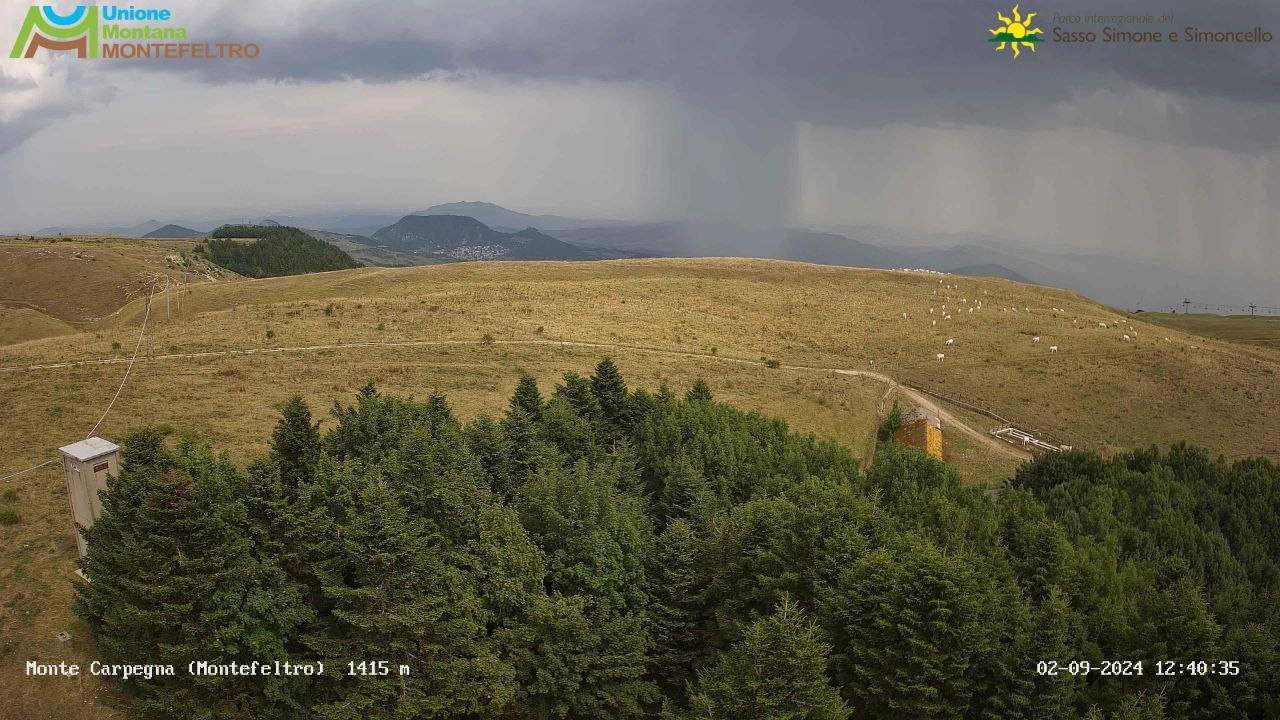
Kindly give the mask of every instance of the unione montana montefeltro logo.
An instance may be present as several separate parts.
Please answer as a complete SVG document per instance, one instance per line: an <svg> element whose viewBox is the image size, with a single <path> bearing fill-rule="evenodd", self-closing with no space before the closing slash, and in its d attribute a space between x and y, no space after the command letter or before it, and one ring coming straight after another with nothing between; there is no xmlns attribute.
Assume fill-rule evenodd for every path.
<svg viewBox="0 0 1280 720"><path fill-rule="evenodd" d="M10 54L13 59L34 57L39 49L75 51L78 58L98 58L99 10L97 6L78 6L67 15L59 14L51 5L39 6L30 6Z"/></svg>
<svg viewBox="0 0 1280 720"><path fill-rule="evenodd" d="M180 60L187 59L255 59L260 49L254 43L208 42L188 42L188 28L174 22L174 12L168 8L103 5L80 5L65 14L48 5L29 7L12 47L10 59L35 58L40 51L72 52L79 58Z"/></svg>

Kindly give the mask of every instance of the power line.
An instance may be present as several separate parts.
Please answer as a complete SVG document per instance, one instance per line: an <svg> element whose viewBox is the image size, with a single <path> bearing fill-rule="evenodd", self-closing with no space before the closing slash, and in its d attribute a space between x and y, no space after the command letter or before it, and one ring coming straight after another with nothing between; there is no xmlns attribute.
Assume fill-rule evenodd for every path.
<svg viewBox="0 0 1280 720"><path fill-rule="evenodd" d="M32 471L39 468L57 462L51 459L39 464L2 477L0 477L0 482L6 481L12 478Z"/></svg>
<svg viewBox="0 0 1280 720"><path fill-rule="evenodd" d="M99 419L85 438L93 436L110 411L123 390L139 352L145 335L150 314L152 298L154 294L154 285L148 296L144 318L138 340L135 346L135 350L130 360L117 391Z"/></svg>
<svg viewBox="0 0 1280 720"><path fill-rule="evenodd" d="M92 437L106 418L122 391L126 383L140 350L145 335L151 308L151 303L154 293L153 285L147 299L146 309L138 340L123 377L112 399L97 422L85 437ZM58 461L52 459L44 462L2 477L0 477L0 483Z"/></svg>

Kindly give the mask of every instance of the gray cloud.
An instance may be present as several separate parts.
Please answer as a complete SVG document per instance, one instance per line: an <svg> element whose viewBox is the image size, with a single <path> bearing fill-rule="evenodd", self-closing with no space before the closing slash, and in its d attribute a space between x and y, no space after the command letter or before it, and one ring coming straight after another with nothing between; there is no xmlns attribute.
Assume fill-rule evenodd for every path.
<svg viewBox="0 0 1280 720"><path fill-rule="evenodd" d="M837 0L782 3L760 0L624 2L493 3L375 0L358 4L320 5L291 15L297 22L264 24L258 15L226 4L195 27L204 37L255 40L264 48L259 60L237 63L153 64L150 69L181 69L211 83L264 78L300 82L357 79L380 82L438 74L478 72L518 78L655 82L707 103L752 92L772 114L787 114L794 120L849 126L871 126L897 122L924 124L955 122L1025 128L1058 118L1060 106L1108 89L1122 97L1142 87L1175 96L1168 117L1155 117L1169 141L1238 148L1237 139L1274 146L1280 133L1264 131L1280 101L1280 40L1268 45L1190 44L1150 46L1046 43L1035 57L1016 61L984 42L1003 5L944 0L866 5ZM1130 1L1056 10L1075 13L1173 13L1174 23L1149 27L1180 32L1185 25L1217 30L1246 30L1258 24L1280 35L1280 5L1208 4L1195 0L1170 0L1160 3ZM1113 122L1110 128L1142 137L1150 130L1139 123ZM1200 109L1225 102L1232 110L1199 122ZM1042 7L1036 23L1049 32L1053 13ZM1131 117L1151 110L1127 107ZM1063 28L1101 30L1097 24ZM1038 3L1023 3L1025 12Z"/></svg>

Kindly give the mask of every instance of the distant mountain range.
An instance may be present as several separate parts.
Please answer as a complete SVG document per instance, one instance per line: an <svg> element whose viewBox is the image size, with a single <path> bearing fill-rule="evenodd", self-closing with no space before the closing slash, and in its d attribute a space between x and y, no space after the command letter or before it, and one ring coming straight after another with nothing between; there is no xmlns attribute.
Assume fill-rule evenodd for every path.
<svg viewBox="0 0 1280 720"><path fill-rule="evenodd" d="M456 215L435 214L431 215L409 215L373 234L371 240L376 244L398 252L444 261L493 260L583 260L625 256L621 253L583 248L548 235L532 227L514 232L501 232L472 217Z"/></svg>
<svg viewBox="0 0 1280 720"><path fill-rule="evenodd" d="M143 238L154 239L182 239L202 237L208 234L192 229L174 224L168 224L142 236Z"/></svg>
<svg viewBox="0 0 1280 720"><path fill-rule="evenodd" d="M103 226L97 225L75 226L54 226L42 228L32 233L37 236L76 235L88 234L107 235L116 235L130 237L142 237L166 225L165 223L152 219L141 223L130 226Z"/></svg>
<svg viewBox="0 0 1280 720"><path fill-rule="evenodd" d="M680 221L637 223L521 213L489 202L460 202L437 205L408 215L365 212L291 216L278 215L249 222L268 225L274 221L301 228L313 236L336 246L368 265L397 266L481 259L577 260L631 257L758 257L873 268L917 268L968 275L997 277L1072 290L1117 307L1156 309L1177 303L1184 297L1226 305L1271 304L1280 294L1280 284L1274 277L1210 271L1186 272L1139 260L1098 253L1041 250L977 233L917 233L871 225L839 227L826 232L797 229L741 227L730 223ZM188 223L149 221L130 227L52 227L34 234L111 234L153 237L199 237Z"/></svg>
<svg viewBox="0 0 1280 720"><path fill-rule="evenodd" d="M449 215L470 217L478 220L492 229L502 232L515 232L525 228L536 228L544 232L556 232L586 227L611 227L628 225L622 221L591 219L578 219L549 214L532 215L510 210L492 203L469 201L440 204L411 214L420 216Z"/></svg>

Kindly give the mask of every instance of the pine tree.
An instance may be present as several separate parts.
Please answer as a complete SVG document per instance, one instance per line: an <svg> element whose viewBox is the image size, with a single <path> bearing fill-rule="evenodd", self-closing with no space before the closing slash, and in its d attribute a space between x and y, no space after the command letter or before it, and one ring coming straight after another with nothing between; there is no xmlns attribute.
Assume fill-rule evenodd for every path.
<svg viewBox="0 0 1280 720"><path fill-rule="evenodd" d="M710 494L710 488L693 462L686 455L681 455L676 460L664 479L662 492L655 508L660 525L681 518L688 518L693 507L703 496Z"/></svg>
<svg viewBox="0 0 1280 720"><path fill-rule="evenodd" d="M982 642L983 630L978 621L980 601L975 574L962 558L947 556L927 542L914 541L895 549L873 550L844 572L824 603L824 616L837 641L833 660L846 697L874 718L888 720L914 718L964 718L974 696L974 648Z"/></svg>
<svg viewBox="0 0 1280 720"><path fill-rule="evenodd" d="M255 556L242 500L245 484L228 461L186 442L171 452L156 444L157 433L140 433L137 445L124 453L130 461L108 488L100 519L84 533L90 550L80 565L93 582L77 585L76 610L91 626L105 662L137 663L140 659L182 667L197 659L215 662L285 659L297 630L309 620L297 589L270 558ZM286 717L299 707L298 686L286 680L236 677L194 679L180 674L173 677L135 678L125 683L133 692L134 709L140 717Z"/></svg>
<svg viewBox="0 0 1280 720"><path fill-rule="evenodd" d="M538 435L537 427L523 410L511 408L500 423L502 432L510 449L510 473L509 488L494 488L503 498L512 499L521 487L533 477L542 466L553 464L549 461L553 452Z"/></svg>
<svg viewBox="0 0 1280 720"><path fill-rule="evenodd" d="M317 423L313 423L310 409L300 395L293 395L281 406L281 417L272 435L271 452L280 469L280 478L287 487L294 487L312 475L320 450L320 437Z"/></svg>
<svg viewBox="0 0 1280 720"><path fill-rule="evenodd" d="M407 664L410 673L364 674L354 677L333 677L315 710L317 716L334 720L385 719L408 717L456 717L474 714L491 716L506 706L514 695L514 671L497 657L486 635L483 608L467 575L444 561L443 538L412 517L388 487L373 483L363 492L340 546L342 563L338 571L324 574L323 592L333 603L332 622L306 640L309 646L337 672L345 672L347 661L385 660L393 670Z"/></svg>
<svg viewBox="0 0 1280 720"><path fill-rule="evenodd" d="M544 408L539 425L541 436L548 443L565 455L566 463L572 465L579 461L598 457L602 452L597 444L597 435L595 426L587 419L582 417L575 408L565 397L557 395Z"/></svg>
<svg viewBox="0 0 1280 720"><path fill-rule="evenodd" d="M704 580L699 576L698 557L698 538L687 519L680 518L673 521L657 538L649 572L650 584L648 609L653 635L653 649L650 656L651 673L662 690L683 706L686 682L691 679L694 663L705 654L703 634L701 630L702 611L699 597Z"/></svg>
<svg viewBox="0 0 1280 720"><path fill-rule="evenodd" d="M618 491L616 471L609 463L583 463L570 471L557 468L545 470L521 489L517 502L523 524L546 557L548 590L587 597L597 606L620 612L642 612L645 602L644 552L648 543L646 519L637 500Z"/></svg>
<svg viewBox="0 0 1280 720"><path fill-rule="evenodd" d="M552 399L563 398L576 410L579 415L594 426L601 422L603 417L601 404L593 392L591 380L573 372L563 374L563 382L557 385Z"/></svg>
<svg viewBox="0 0 1280 720"><path fill-rule="evenodd" d="M631 433L633 420L630 393L618 369L611 359L606 357L598 363L590 381L592 394L599 403L606 430L606 435L611 439L626 437Z"/></svg>
<svg viewBox="0 0 1280 720"><path fill-rule="evenodd" d="M826 673L826 654L830 649L817 629L790 600L784 599L773 614L752 624L742 639L699 674L690 694L691 713L683 714L668 710L667 716L703 720L842 720L851 714L837 690L829 685Z"/></svg>
<svg viewBox="0 0 1280 720"><path fill-rule="evenodd" d="M487 415L481 415L468 425L465 432L467 446L479 461L490 489L503 499L513 497L516 486L514 479L515 466L513 448L503 429Z"/></svg>
<svg viewBox="0 0 1280 720"><path fill-rule="evenodd" d="M713 402L713 396L709 385L703 378L698 378L686 393L685 398L686 402Z"/></svg>
<svg viewBox="0 0 1280 720"><path fill-rule="evenodd" d="M517 502L523 524L546 558L546 586L552 598L537 607L529 625L530 639L538 649L534 657L518 663L525 695L516 705L528 705L531 718L635 717L656 697L653 685L644 678L647 653L651 643L645 617L645 551L649 542L646 519L637 499L619 490L616 467L611 463L582 462L573 470L545 469L521 489Z"/></svg>
<svg viewBox="0 0 1280 720"><path fill-rule="evenodd" d="M532 420L536 421L540 419L543 406L543 400L535 378L524 372L521 376L510 402L510 407L520 409Z"/></svg>
<svg viewBox="0 0 1280 720"><path fill-rule="evenodd" d="M511 662L517 669L517 695L509 710L510 715L521 720L593 720L597 718L640 718L646 716L646 708L659 699L655 686L645 678L645 663L649 640L643 614L613 612L600 607L587 596L566 596L554 593L530 607L529 623L520 629Z"/></svg>

